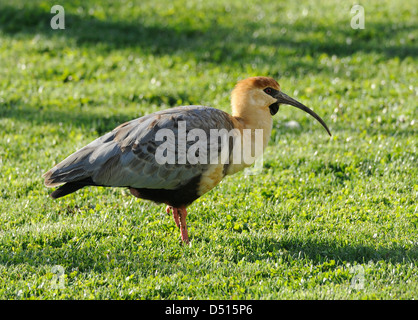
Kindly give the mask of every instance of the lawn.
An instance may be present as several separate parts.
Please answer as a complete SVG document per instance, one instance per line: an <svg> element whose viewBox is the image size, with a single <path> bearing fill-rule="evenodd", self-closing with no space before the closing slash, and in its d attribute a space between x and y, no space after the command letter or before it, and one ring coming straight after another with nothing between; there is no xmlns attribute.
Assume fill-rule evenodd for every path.
<svg viewBox="0 0 418 320"><path fill-rule="evenodd" d="M417 100L418 26L417 1L364 1L365 29L351 29L350 22L354 15L350 10L359 1L188 1L184 0L64 1L60 3L65 9L65 30L53 30L50 26L52 1L0 0L0 299L418 299L418 174L417 157L418 115ZM229 95L237 80L256 75L271 76L278 80L284 92L312 108L326 121L333 135L330 139L318 122L295 108L283 106L275 117L272 138L264 156L264 169L260 174L247 176L243 173L225 178L219 186L189 206L188 222L191 246L182 246L178 228L163 206L135 198L123 189L86 188L59 200L52 201L40 175L71 153L127 120L179 105L202 104L230 111Z"/></svg>

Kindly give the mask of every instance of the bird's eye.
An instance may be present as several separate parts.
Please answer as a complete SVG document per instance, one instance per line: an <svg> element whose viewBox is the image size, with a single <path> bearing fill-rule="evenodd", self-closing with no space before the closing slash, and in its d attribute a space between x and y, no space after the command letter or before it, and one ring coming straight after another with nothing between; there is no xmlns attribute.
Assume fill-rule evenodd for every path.
<svg viewBox="0 0 418 320"><path fill-rule="evenodd" d="M272 93L272 89L271 88L268 88L264 89L264 92L268 94L271 94Z"/></svg>

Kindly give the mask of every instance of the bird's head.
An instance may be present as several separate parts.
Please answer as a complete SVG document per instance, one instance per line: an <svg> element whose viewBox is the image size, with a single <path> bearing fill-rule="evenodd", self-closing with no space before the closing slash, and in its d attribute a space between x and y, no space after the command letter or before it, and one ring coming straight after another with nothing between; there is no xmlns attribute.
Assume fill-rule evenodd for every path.
<svg viewBox="0 0 418 320"><path fill-rule="evenodd" d="M232 112L234 116L245 118L258 117L271 117L277 113L281 104L291 105L308 113L321 123L331 137L330 131L324 121L313 111L301 103L282 92L279 84L273 78L267 77L251 77L238 82L233 91L231 96Z"/></svg>

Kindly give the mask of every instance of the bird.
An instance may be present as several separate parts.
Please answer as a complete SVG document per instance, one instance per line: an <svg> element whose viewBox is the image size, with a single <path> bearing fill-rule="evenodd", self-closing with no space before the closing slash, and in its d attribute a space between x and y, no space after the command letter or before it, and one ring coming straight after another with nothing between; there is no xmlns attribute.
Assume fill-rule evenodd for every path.
<svg viewBox="0 0 418 320"><path fill-rule="evenodd" d="M238 81L231 93L231 102L232 114L213 107L197 105L181 106L159 111L125 122L72 154L43 174L44 184L48 187L58 187L49 195L54 199L62 197L88 186L117 187L128 188L133 196L160 204L164 202L168 214L172 213L175 223L180 230L182 244L190 244L186 221L187 207L197 199L216 187L225 176L232 175L253 164L256 158L262 154L269 141L273 125L273 116L277 114L282 104L290 105L306 112L320 122L331 137L331 132L323 120L312 110L283 92L278 82L271 77L257 76ZM199 146L196 138L201 134L209 135L213 132L224 132L223 136L206 139L206 146L203 137ZM251 150L255 150L249 162L238 158L246 147ZM246 131L251 131L247 139L243 139ZM212 161L213 155L220 161ZM255 146L257 140L262 147Z"/></svg>

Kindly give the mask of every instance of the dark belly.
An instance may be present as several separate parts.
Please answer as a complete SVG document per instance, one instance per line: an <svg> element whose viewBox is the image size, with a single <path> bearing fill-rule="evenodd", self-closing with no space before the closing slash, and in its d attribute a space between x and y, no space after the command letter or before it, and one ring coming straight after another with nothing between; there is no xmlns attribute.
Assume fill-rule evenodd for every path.
<svg viewBox="0 0 418 320"><path fill-rule="evenodd" d="M171 190L163 189L134 188L129 188L130 192L136 197L144 199L151 200L157 203L164 203L173 207L177 208L183 206L187 206L200 197L197 193L198 186L200 181L200 176L196 177L186 184L178 189Z"/></svg>

